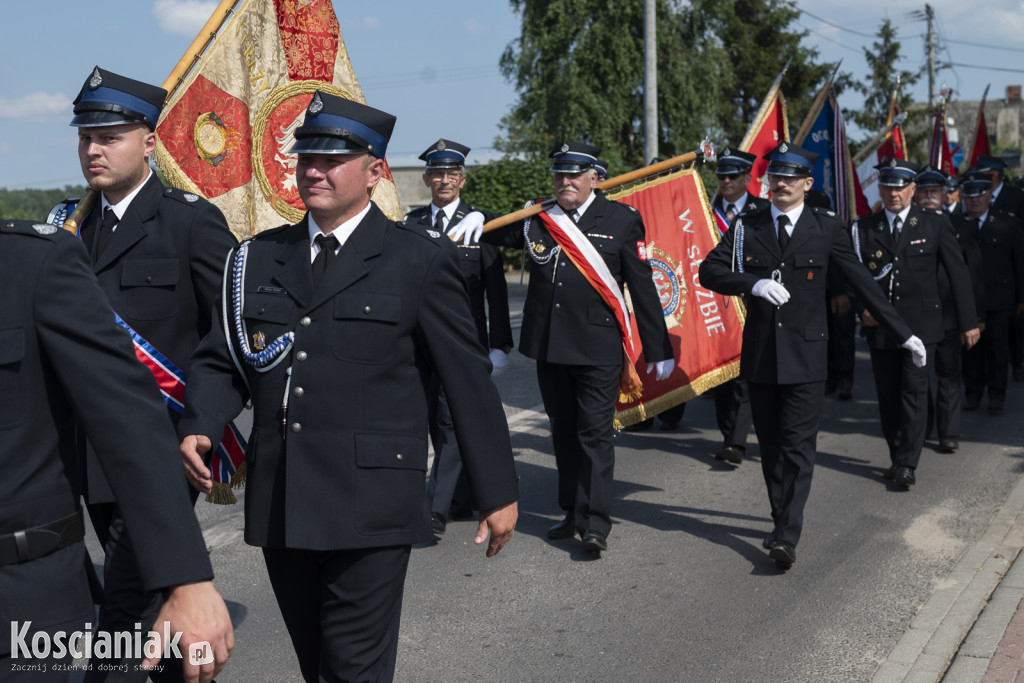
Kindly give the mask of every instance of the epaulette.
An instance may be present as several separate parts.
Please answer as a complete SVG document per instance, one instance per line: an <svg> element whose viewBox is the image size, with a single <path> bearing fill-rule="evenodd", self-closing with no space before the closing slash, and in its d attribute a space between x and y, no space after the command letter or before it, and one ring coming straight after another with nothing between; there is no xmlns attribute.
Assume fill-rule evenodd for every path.
<svg viewBox="0 0 1024 683"><path fill-rule="evenodd" d="M290 223L272 228L266 229L244 239L243 242L255 240L274 235L288 228L294 227Z"/></svg>
<svg viewBox="0 0 1024 683"><path fill-rule="evenodd" d="M418 223L412 224L408 224L404 222L395 222L396 226L411 233L419 236L435 244L440 244L444 235L440 232L432 228Z"/></svg>
<svg viewBox="0 0 1024 683"><path fill-rule="evenodd" d="M164 187L164 195L177 200L188 205L193 205L200 201L203 198L194 193L184 191L178 188L172 187Z"/></svg>
<svg viewBox="0 0 1024 683"><path fill-rule="evenodd" d="M925 208L921 210L927 214L936 215L940 215L938 216L944 215L945 211L938 209Z"/></svg>
<svg viewBox="0 0 1024 683"><path fill-rule="evenodd" d="M836 213L834 210L821 207L812 207L812 209L815 214L828 216L834 218L836 217Z"/></svg>
<svg viewBox="0 0 1024 683"><path fill-rule="evenodd" d="M763 208L758 206L751 202L747 202L742 210L739 215L744 216L755 212Z"/></svg>
<svg viewBox="0 0 1024 683"><path fill-rule="evenodd" d="M38 222L29 220L6 220L2 222L2 228L4 232L32 236L50 240L53 241L57 239L56 235L61 230L56 226L49 223Z"/></svg>

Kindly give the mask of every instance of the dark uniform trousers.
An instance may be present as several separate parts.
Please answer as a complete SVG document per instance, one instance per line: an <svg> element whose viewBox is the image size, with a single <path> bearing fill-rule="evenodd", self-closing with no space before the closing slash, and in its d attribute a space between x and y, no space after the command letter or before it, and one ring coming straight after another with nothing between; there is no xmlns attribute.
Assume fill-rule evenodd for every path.
<svg viewBox="0 0 1024 683"><path fill-rule="evenodd" d="M204 434L216 442L225 424L252 398L253 428L246 455L246 543L262 547L275 595L306 680L390 680L393 673L405 572L410 545L432 539L425 479L427 467L428 397L431 376L439 377L457 420L453 425L474 499L486 510L516 501L517 481L507 425L485 351L478 341L454 245L441 234L435 238L418 226L394 223L373 204L314 286L311 275L308 220L261 233L245 243L248 254L239 312L251 338L261 332L269 343L292 331L294 344L280 364L260 373L243 359L241 376L230 354L243 351L236 333L226 340L221 324L214 327L192 357L180 435Z"/></svg>
<svg viewBox="0 0 1024 683"><path fill-rule="evenodd" d="M470 301L471 311L480 343L486 348L510 350L513 345L506 283L501 255L498 247L485 243L469 246L459 243L457 247L460 270L465 280ZM447 516L452 509L464 513L472 506L463 469L449 405L439 382L435 381L437 397L432 396L430 418L430 432L434 450L434 458L427 485L431 506L431 512ZM459 200L450 222L445 225L446 231L455 226L470 212L480 211L488 221L500 215L491 212L481 211ZM407 223L420 226L424 230L432 229L430 205L411 211L406 218Z"/></svg>
<svg viewBox="0 0 1024 683"><path fill-rule="evenodd" d="M978 344L963 353L963 365L965 396L969 401L980 400L987 386L990 400L1003 401L1005 397L1010 356L1009 329L1016 304L1024 301L1024 240L1015 218L990 209L980 230L975 220L964 216L954 218L957 231L972 234L981 250L984 272L985 310L984 316L985 330Z"/></svg>
<svg viewBox="0 0 1024 683"><path fill-rule="evenodd" d="M574 516L576 528L582 534L591 531L607 535L611 526L610 506L612 498L614 450L612 422L624 352L619 329L613 312L565 254L551 255L557 244L537 217L530 221L528 245L545 263L533 262L518 350L537 361L537 375L546 412L550 421L558 474L558 496L560 509ZM642 218L635 209L597 195L576 224L601 255L618 285L628 284L640 341L648 363L673 358L673 351L649 263L639 253L645 253L646 239ZM522 222L484 236L490 243L524 247Z"/></svg>
<svg viewBox="0 0 1024 683"><path fill-rule="evenodd" d="M802 532L803 510L809 494L816 449L816 440L827 372L828 307L825 296L830 268L838 268L850 288L865 301L877 319L899 337L908 338L912 334L883 296L855 255L849 237L833 211L805 205L784 254L781 250L769 207L742 212L736 224L700 265L699 275L702 286L725 295L746 295L747 311L741 355L741 377L748 381L751 410L777 539L796 545ZM754 284L776 273L792 298L780 307L752 294ZM742 265L733 265L734 244L738 232L743 232L742 245L735 255Z"/></svg>
<svg viewBox="0 0 1024 683"><path fill-rule="evenodd" d="M867 336L870 349L882 431L889 449L892 465L917 468L927 431L929 379L937 345L946 335L939 284L941 266L949 280L956 320L955 326L960 330L973 329L977 324L973 291L969 271L950 221L943 212L911 206L898 236L892 234L886 212L882 211L859 220L857 231L861 256L868 273L879 278L877 288L886 294L902 318L927 347L928 363L923 369L914 366L910 352L900 348L904 339L896 338L883 328L868 328Z"/></svg>
<svg viewBox="0 0 1024 683"><path fill-rule="evenodd" d="M198 524L188 500L175 437L151 374L137 361L128 335L114 323L110 308L90 268L87 254L78 240L56 227L19 222L0 225L0 289L5 303L0 312L0 501L0 539L58 520L78 510L82 485L73 428L76 418L96 448L97 455L124 515L123 522L138 541L132 551L137 580L145 591L154 593L173 585L209 580L213 575ZM32 621L31 632L79 631L94 620L85 546L81 541L18 563L0 565L0 624ZM0 634L0 680L67 680L67 671L14 672L12 664L27 662L11 655L11 636ZM130 669L140 662L127 660Z"/></svg>
<svg viewBox="0 0 1024 683"><path fill-rule="evenodd" d="M165 188L154 173L129 205L101 254L97 251L101 215L98 202L83 224L82 239L90 253L93 269L110 306L132 328L183 371L200 338L209 331L225 257L236 242L219 210L206 200L174 188ZM90 442L83 443L87 509L104 552L104 599L100 607L98 630L111 632L134 629L134 623L152 624L164 601L163 595L145 590L137 566L132 540ZM87 682L145 680L135 672L102 671L94 667L86 676ZM169 661L162 669L149 675L156 681L180 681L183 675L179 661ZM177 422L177 414L165 411L172 426ZM194 504L199 493L188 487Z"/></svg>
<svg viewBox="0 0 1024 683"><path fill-rule="evenodd" d="M928 432L932 431L933 423L939 440L955 440L959 438L963 398L962 361L964 350L961 339L950 280L944 268L939 268L939 290L943 313L944 337L936 346L934 368L935 385L929 389L929 407ZM956 236L969 272L976 313L981 319L984 315L985 304L984 267L982 254L974 235L959 220L951 218Z"/></svg>

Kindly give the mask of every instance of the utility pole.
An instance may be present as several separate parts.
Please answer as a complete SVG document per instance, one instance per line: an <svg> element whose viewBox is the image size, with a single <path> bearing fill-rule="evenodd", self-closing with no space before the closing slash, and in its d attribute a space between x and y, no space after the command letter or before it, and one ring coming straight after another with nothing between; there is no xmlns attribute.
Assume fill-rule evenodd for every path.
<svg viewBox="0 0 1024 683"><path fill-rule="evenodd" d="M644 129L645 133L644 156L644 164L649 164L659 155L658 146L658 113L656 39L656 8L657 0L644 0Z"/></svg>
<svg viewBox="0 0 1024 683"><path fill-rule="evenodd" d="M934 10L929 4L925 4L925 12L927 24L926 43L928 74L928 85L929 91L928 101L930 110L935 107L935 73L936 69L935 50L934 15Z"/></svg>

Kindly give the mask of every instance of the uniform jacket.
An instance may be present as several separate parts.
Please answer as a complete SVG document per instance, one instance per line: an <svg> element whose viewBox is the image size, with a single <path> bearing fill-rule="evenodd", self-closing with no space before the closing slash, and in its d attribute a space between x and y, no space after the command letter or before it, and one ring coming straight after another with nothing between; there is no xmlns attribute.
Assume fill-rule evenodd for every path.
<svg viewBox="0 0 1024 683"><path fill-rule="evenodd" d="M1021 224L1024 219L1024 192L1004 179L1003 184L998 196L992 202L991 209L1004 214L1010 214L1007 218L1011 218Z"/></svg>
<svg viewBox="0 0 1024 683"><path fill-rule="evenodd" d="M524 310L519 349L527 357L552 363L584 365L617 365L622 363L623 347L620 333L614 313L566 256L560 254L543 264L532 263L530 281ZM646 260L646 237L641 215L632 207L608 200L599 193L582 216L578 226L600 253L619 286L628 285L645 359L650 363L674 357L671 343L664 321L664 315L650 267ZM540 257L548 256L557 244L538 218L530 220L529 241ZM523 245L523 223L518 223L503 230L490 233L484 237L516 248Z"/></svg>
<svg viewBox="0 0 1024 683"><path fill-rule="evenodd" d="M956 230L974 236L981 250L984 269L985 310L1010 310L1017 302L1024 302L1024 240L1014 218L990 209L982 226L978 228L975 220L964 214L953 219Z"/></svg>
<svg viewBox="0 0 1024 683"><path fill-rule="evenodd" d="M244 364L244 381L230 356L228 343L240 350L232 313L229 342L220 324L202 341L190 365L185 415L179 426L179 435L204 434L215 442L227 420L234 417L250 397L254 406L253 429L246 455L246 541L264 547L334 550L411 544L432 538L424 479L427 468L427 384L433 372L439 376L455 418L455 430L473 495L483 510L509 503L517 499L517 481L507 425L498 392L489 377L491 366L472 321L456 248L445 237L432 238L422 229L390 221L373 205L314 288L311 279L308 221L267 231L249 241L242 309L250 347L256 334L263 333L267 343L292 330L295 342L284 361L263 374ZM288 408L282 408L287 387Z"/></svg>
<svg viewBox="0 0 1024 683"><path fill-rule="evenodd" d="M708 255L699 268L700 282L704 287L726 295L751 295L755 282L770 277L777 270L791 297L783 306L776 306L761 297L747 296L747 311L741 355L741 377L754 382L772 384L790 384L824 381L827 375L827 315L826 291L830 268L838 268L851 289L864 300L874 316L903 340L911 337L911 331L884 298L854 253L847 233L832 211L806 206L796 224L785 254L781 252L769 207L743 212L734 226ZM743 228L742 258L745 273L733 268L733 247L740 220Z"/></svg>
<svg viewBox="0 0 1024 683"><path fill-rule="evenodd" d="M982 253L973 230L969 231L962 228L973 226L951 218L954 230L970 275L972 292L974 296L976 314L979 322L983 320L986 307L985 287L984 283L985 273ZM950 280L944 268L940 265L938 273L939 281L939 291L943 312L943 325L945 330L959 330L959 326L953 292Z"/></svg>
<svg viewBox="0 0 1024 683"><path fill-rule="evenodd" d="M513 346L508 300L508 293L500 250L493 245L485 243L467 246L460 242L457 246L460 270L467 283L472 315L481 344L489 348L496 348L508 352ZM420 226L424 229L432 229L430 205L411 211L406 218L407 223ZM450 224L455 225L468 213L479 210L460 200ZM481 211L488 221L499 214Z"/></svg>
<svg viewBox="0 0 1024 683"><path fill-rule="evenodd" d="M952 284L951 293L953 298L959 329L965 331L977 327L977 317L970 275L949 219L940 211L911 206L901 229L898 241L893 239L885 211L879 211L856 221L860 258L885 298L889 300L913 332L926 344L937 343L943 339L945 332L938 276L940 263ZM868 344L877 349L898 349L906 337L896 338L885 327L867 327Z"/></svg>
<svg viewBox="0 0 1024 683"><path fill-rule="evenodd" d="M765 208L770 205L770 201L756 196L748 191L746 194L746 201L742 211L747 211L755 209ZM728 204L721 195L716 194L712 204L712 209L720 209L724 213Z"/></svg>
<svg viewBox="0 0 1024 683"><path fill-rule="evenodd" d="M225 258L236 242L219 210L208 201L175 188L165 188L154 173L129 205L99 259L95 251L101 216L99 201L83 223L82 238L93 258L93 269L110 304L122 319L183 371L198 342L212 328L213 312ZM107 502L113 499L92 448L88 447L88 499L90 503Z"/></svg>
<svg viewBox="0 0 1024 683"><path fill-rule="evenodd" d="M25 222L0 224L0 354L0 526L0 536L55 521L77 510L80 490L68 464L75 458L71 424L77 415L101 454L100 460L123 510L136 548L140 572L148 590L212 579L212 570L181 472L177 441L151 374L136 360L129 337L116 323L91 271L85 249L70 233L40 224L41 233ZM25 563L0 567L0 621L6 629L13 620L34 622L31 630L53 630L71 625L79 629L94 616L85 570L84 543L77 543ZM0 655L9 651L10 637L0 632Z"/></svg>

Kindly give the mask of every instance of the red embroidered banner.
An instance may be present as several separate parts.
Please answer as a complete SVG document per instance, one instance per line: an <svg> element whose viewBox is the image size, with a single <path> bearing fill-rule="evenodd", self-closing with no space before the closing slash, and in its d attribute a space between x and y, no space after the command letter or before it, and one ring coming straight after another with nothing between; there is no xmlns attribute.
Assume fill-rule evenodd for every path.
<svg viewBox="0 0 1024 683"><path fill-rule="evenodd" d="M704 258L719 241L719 235L700 176L694 170L684 170L638 183L625 190L609 194L608 198L635 206L643 217L647 236L646 250L672 342L676 367L668 381L656 382L653 374L645 374L646 362L639 351L630 354L645 389L640 399L617 405L615 424L619 428L644 420L672 406L692 398L738 375L744 312L739 298L722 296L700 286L697 271Z"/></svg>

